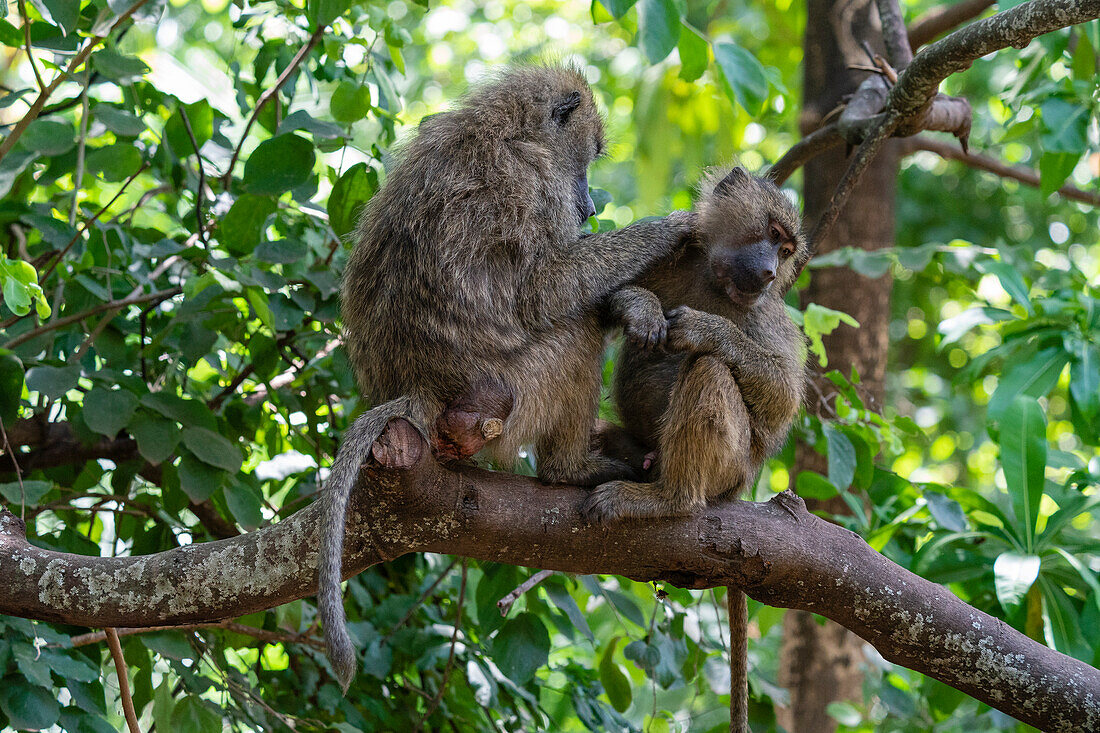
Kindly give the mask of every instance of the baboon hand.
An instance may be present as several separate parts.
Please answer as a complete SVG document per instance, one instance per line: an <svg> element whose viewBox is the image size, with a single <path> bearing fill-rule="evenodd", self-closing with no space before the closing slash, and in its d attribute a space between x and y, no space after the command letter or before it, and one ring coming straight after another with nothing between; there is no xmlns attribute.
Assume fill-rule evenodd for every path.
<svg viewBox="0 0 1100 733"><path fill-rule="evenodd" d="M694 353L707 353L713 349L715 334L723 329L725 321L721 316L696 310L687 306L680 306L667 311L667 329L666 346L671 351Z"/></svg>
<svg viewBox="0 0 1100 733"><path fill-rule="evenodd" d="M630 344L646 351L652 351L656 349L663 349L666 340L668 323L658 301L655 298L652 302L642 301L633 304L623 316L624 335Z"/></svg>

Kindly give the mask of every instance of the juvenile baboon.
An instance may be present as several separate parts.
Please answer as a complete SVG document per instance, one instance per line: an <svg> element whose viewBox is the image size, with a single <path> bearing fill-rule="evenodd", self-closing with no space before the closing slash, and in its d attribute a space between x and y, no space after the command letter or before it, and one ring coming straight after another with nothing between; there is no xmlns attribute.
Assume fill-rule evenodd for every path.
<svg viewBox="0 0 1100 733"><path fill-rule="evenodd" d="M535 444L540 479L591 485L632 474L627 464L588 450L599 394L603 331L598 313L609 295L690 236L693 217L686 211L605 234L578 236L579 226L595 213L587 182L587 167L605 148L602 122L587 83L577 70L561 67L513 68L475 90L454 110L426 118L365 210L344 277L342 300L345 345L363 396L377 405L352 423L337 456L327 490L319 573L319 601L330 659L346 690L355 670L354 650L346 629L340 588L342 550L348 498L359 468L391 418L404 417L431 441L442 406L475 384L488 380L505 385L515 399L501 436L485 448L492 457L511 462L522 444Z"/></svg>
<svg viewBox="0 0 1100 733"><path fill-rule="evenodd" d="M721 180L707 179L697 208L699 244L654 266L633 284L617 291L609 300L613 314L627 323L627 339L616 366L614 398L626 430L644 449L657 452L655 478L647 483L618 480L598 486L584 502L587 515L603 520L688 514L703 507L709 500L737 496L753 482L764 461L780 449L802 399L805 346L801 335L785 309L783 297L810 256L795 206L772 183L735 168ZM667 315L666 351L656 350L665 321Z"/></svg>
<svg viewBox="0 0 1100 733"><path fill-rule="evenodd" d="M812 252L802 233L797 210L774 184L735 168L723 178L708 177L697 207L699 247L665 260L610 298L612 315L624 321L627 339L617 364L614 397L628 435L608 437L639 461L643 452L657 453L654 481L647 483L618 480L600 485L587 498L582 510L591 518L610 521L630 517L657 517L691 513L715 498L736 497L754 481L764 461L781 448L802 399L805 347L800 333L786 312L783 299ZM746 597L737 587L727 589L730 617L731 731L747 733ZM671 353L654 350L663 343Z"/></svg>

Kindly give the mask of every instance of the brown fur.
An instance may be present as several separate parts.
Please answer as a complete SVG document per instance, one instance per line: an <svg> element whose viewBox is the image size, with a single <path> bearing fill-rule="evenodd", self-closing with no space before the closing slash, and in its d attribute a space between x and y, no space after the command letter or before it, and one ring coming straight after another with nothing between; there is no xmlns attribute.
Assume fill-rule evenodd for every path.
<svg viewBox="0 0 1100 733"><path fill-rule="evenodd" d="M810 256L795 207L773 184L735 169L723 179L708 178L698 207L700 246L662 262L613 297L611 310L625 322L628 339L617 364L614 397L626 431L637 443L639 451L658 451L658 468L653 482L614 481L597 487L584 503L587 515L600 520L689 514L702 508L708 501L740 495L755 479L764 462L781 448L802 399L805 346L802 336L787 313L782 299ZM753 304L735 300L716 271L736 267L740 250L765 244L775 223L783 234L775 249L794 248L788 259L779 258L774 280ZM651 349L665 327L669 354ZM670 312L665 326L662 309Z"/></svg>
<svg viewBox="0 0 1100 733"><path fill-rule="evenodd" d="M535 443L540 479L591 485L632 474L626 463L590 451L588 443L598 404L604 328L599 315L607 297L691 234L692 215L683 212L609 233L578 237L578 205L590 204L584 175L589 164L604 151L603 126L588 85L577 70L559 67L527 67L510 70L472 92L456 109L425 119L365 211L342 285L345 344L364 398L377 405L348 431L330 481L321 559L320 599L331 658L345 686L354 672L354 650L346 634L339 585L347 497L359 465L382 428L392 417L405 417L430 439L443 406L471 386L489 379L503 384L515 399L501 436L486 447L493 456L511 463L521 445Z"/></svg>

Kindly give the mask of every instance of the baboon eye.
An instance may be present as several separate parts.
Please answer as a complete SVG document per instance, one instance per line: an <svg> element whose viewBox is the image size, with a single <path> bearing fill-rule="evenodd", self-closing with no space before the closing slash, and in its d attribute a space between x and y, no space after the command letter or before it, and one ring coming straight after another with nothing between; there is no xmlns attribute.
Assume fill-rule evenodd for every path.
<svg viewBox="0 0 1100 733"><path fill-rule="evenodd" d="M773 224L770 227L769 234L772 239L777 241L783 238L783 232L777 225Z"/></svg>
<svg viewBox="0 0 1100 733"><path fill-rule="evenodd" d="M780 255L783 259L787 259L794 254L795 248L789 243L780 248Z"/></svg>

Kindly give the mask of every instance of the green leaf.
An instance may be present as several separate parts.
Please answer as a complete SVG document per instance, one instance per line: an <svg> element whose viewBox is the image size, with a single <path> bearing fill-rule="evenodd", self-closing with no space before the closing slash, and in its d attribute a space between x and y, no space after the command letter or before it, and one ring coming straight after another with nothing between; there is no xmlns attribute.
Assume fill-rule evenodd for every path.
<svg viewBox="0 0 1100 733"><path fill-rule="evenodd" d="M238 471L242 464L242 457L239 448L227 439L219 434L208 429L197 427L188 427L183 430L182 437L184 445L199 459L208 464L232 473Z"/></svg>
<svg viewBox="0 0 1100 733"><path fill-rule="evenodd" d="M370 87L349 81L342 81L334 91L330 99L330 113L336 121L346 123L355 123L365 118L371 109L372 101Z"/></svg>
<svg viewBox="0 0 1100 733"><path fill-rule="evenodd" d="M39 155L33 151L27 150L12 150L0 162L0 196L6 196L10 191L16 180L23 172ZM4 298L8 297L5 291Z"/></svg>
<svg viewBox="0 0 1100 733"><path fill-rule="evenodd" d="M1001 451L1001 462L1009 494L1013 503L1017 526L1026 538L1026 548L1032 550L1034 533L1044 486L1047 448L1046 424L1042 409L1037 401L1031 397L1022 395L1015 398L1005 412L1000 422L999 440Z"/></svg>
<svg viewBox="0 0 1100 733"><path fill-rule="evenodd" d="M111 390L97 386L85 395L83 401L83 420L95 432L113 439L122 429L126 428L133 416L138 403L137 397L129 391L121 389Z"/></svg>
<svg viewBox="0 0 1100 733"><path fill-rule="evenodd" d="M354 229L363 207L373 195L377 187L377 173L365 163L360 162L354 165L342 174L334 185L327 204L330 223L337 236L344 237Z"/></svg>
<svg viewBox="0 0 1100 733"><path fill-rule="evenodd" d="M678 10L672 0L642 0L638 3L639 15L639 29L640 45L650 63L655 64L666 58L677 45L681 31L681 24Z"/></svg>
<svg viewBox="0 0 1100 733"><path fill-rule="evenodd" d="M0 421L6 426L12 425L17 417L22 395L24 383L24 368L20 359L11 352L5 349L0 349Z"/></svg>
<svg viewBox="0 0 1100 733"><path fill-rule="evenodd" d="M595 638L582 612L568 591L555 583L548 583L543 585L543 589L554 605L566 615L570 621L589 641L594 642Z"/></svg>
<svg viewBox="0 0 1100 733"><path fill-rule="evenodd" d="M611 14L616 19L621 18L636 4L637 0L600 0L600 4L604 6Z"/></svg>
<svg viewBox="0 0 1100 733"><path fill-rule="evenodd" d="M0 483L0 496L13 504L20 505L24 503L28 506L37 505L43 496L53 488L53 483L49 481L25 480L21 482Z"/></svg>
<svg viewBox="0 0 1100 733"><path fill-rule="evenodd" d="M805 333L810 342L810 351L818 356L819 362L822 367L826 366L827 360L822 336L832 333L842 322L850 326L858 328L859 324L852 316L811 302L802 314L802 325Z"/></svg>
<svg viewBox="0 0 1100 733"><path fill-rule="evenodd" d="M76 29L80 13L80 0L42 0L42 4L48 9L50 18L62 31L63 35L67 35Z"/></svg>
<svg viewBox="0 0 1100 733"><path fill-rule="evenodd" d="M1088 126L1090 111L1088 106L1075 104L1056 97L1044 101L1040 106L1044 131L1040 137L1044 152L1075 154L1078 158L1088 147Z"/></svg>
<svg viewBox="0 0 1100 733"><path fill-rule="evenodd" d="M614 662L613 656L620 637L615 637L607 644L598 667L600 680L613 708L622 714L630 707L632 700L632 689L627 677L618 664Z"/></svg>
<svg viewBox="0 0 1100 733"><path fill-rule="evenodd" d="M202 147L213 135L213 108L205 99L191 104L181 105L169 119L165 126L164 135L172 149L179 157L184 158L195 154L196 144L200 151ZM183 114L186 115L195 139L194 145L184 123Z"/></svg>
<svg viewBox="0 0 1100 733"><path fill-rule="evenodd" d="M253 252L256 258L265 262L276 264L287 264L300 261L307 256L308 251L306 245L300 241L289 239L281 239L261 243ZM331 207L331 196L329 202Z"/></svg>
<svg viewBox="0 0 1100 733"><path fill-rule="evenodd" d="M92 55L92 64L96 71L121 84L125 84L140 79L149 71L149 67L139 58L131 56L126 56L110 49L103 49Z"/></svg>
<svg viewBox="0 0 1100 733"><path fill-rule="evenodd" d="M1043 152L1040 158L1040 189L1043 195L1050 195L1059 189L1073 172L1081 156L1081 153L1069 153Z"/></svg>
<svg viewBox="0 0 1100 733"><path fill-rule="evenodd" d="M145 123L138 117L126 111L101 102L93 109L94 117L110 130L118 135L129 137L135 137L146 129Z"/></svg>
<svg viewBox="0 0 1100 733"><path fill-rule="evenodd" d="M241 255L249 253L259 244L267 218L277 209L276 201L268 196L261 196L250 194L244 194L237 199L218 225L218 239L232 254Z"/></svg>
<svg viewBox="0 0 1100 733"><path fill-rule="evenodd" d="M976 269L981 272L995 275L1007 293L1031 315L1034 311L1029 295L1029 289L1024 281L1019 269L1006 262L998 260L988 260L976 263Z"/></svg>
<svg viewBox="0 0 1100 733"><path fill-rule="evenodd" d="M117 182L124 181L139 170L142 164L142 156L140 150L129 143L116 143L91 151L87 156L85 161L87 170L109 182Z"/></svg>
<svg viewBox="0 0 1100 733"><path fill-rule="evenodd" d="M350 0L307 0L307 16L310 22L310 26L314 29L329 25L332 21L341 16L350 8L351 4Z"/></svg>
<svg viewBox="0 0 1100 733"><path fill-rule="evenodd" d="M28 126L20 140L21 144L27 148L48 156L55 156L60 155L72 149L75 145L76 130L69 121L43 118L35 121Z"/></svg>
<svg viewBox="0 0 1100 733"><path fill-rule="evenodd" d="M178 467L178 474L181 488L191 501L197 503L208 499L225 481L226 473L207 464L192 455L183 455Z"/></svg>
<svg viewBox="0 0 1100 733"><path fill-rule="evenodd" d="M799 497L822 500L832 498L840 493L837 488L828 479L816 472L807 470L799 473L796 482L796 491Z"/></svg>
<svg viewBox="0 0 1100 733"><path fill-rule="evenodd" d="M730 42L720 42L713 46L715 59L726 83L728 95L751 115L756 115L760 113L767 98L768 84L764 69L756 58L746 50Z"/></svg>
<svg viewBox="0 0 1100 733"><path fill-rule="evenodd" d="M28 390L42 394L52 400L59 399L77 386L82 369L78 366L57 367L45 365L31 368L26 375L26 382Z"/></svg>
<svg viewBox="0 0 1100 733"><path fill-rule="evenodd" d="M1023 363L1013 363L1007 366L987 406L987 416L994 421L1000 420L1013 401L1020 395L1039 397L1047 395L1057 382L1062 371L1069 360L1069 355L1059 347L1053 347L1042 350Z"/></svg>
<svg viewBox="0 0 1100 733"><path fill-rule="evenodd" d="M997 597L1005 611L1010 613L1017 609L1030 588L1038 577L1042 561L1037 555L1028 555L1006 552L997 557L993 565L995 588Z"/></svg>
<svg viewBox="0 0 1100 733"><path fill-rule="evenodd" d="M39 730L50 727L58 720L60 708L51 690L29 684L9 674L0 685L0 708L7 717L7 723L11 728L19 730Z"/></svg>
<svg viewBox="0 0 1100 733"><path fill-rule="evenodd" d="M342 128L334 124L315 119L305 110L298 110L287 116L280 124L276 134L282 134L299 130L304 130L313 134L315 139L333 139L342 137L345 133Z"/></svg>
<svg viewBox="0 0 1100 733"><path fill-rule="evenodd" d="M835 487L842 489L851 486L854 477L857 464L856 450L849 438L830 424L826 423L823 427L823 432L827 442L828 477L831 484Z"/></svg>
<svg viewBox="0 0 1100 733"><path fill-rule="evenodd" d="M1100 347L1079 340L1074 343L1073 360L1070 367L1070 391L1077 405L1088 419L1095 420L1100 417Z"/></svg>
<svg viewBox="0 0 1100 733"><path fill-rule="evenodd" d="M51 672L69 680L75 680L79 682L89 682L99 679L100 668L85 657L52 649L43 649L40 654L37 664L46 665Z"/></svg>
<svg viewBox="0 0 1100 733"><path fill-rule="evenodd" d="M170 730L182 733L220 733L223 729L221 713L213 707L212 703L192 695L188 695L181 698L177 701L170 717Z"/></svg>
<svg viewBox="0 0 1100 733"><path fill-rule="evenodd" d="M151 415L143 412L133 419L129 426L129 431L136 440L140 454L152 464L158 464L172 456L180 440L181 432L175 422Z"/></svg>
<svg viewBox="0 0 1100 733"><path fill-rule="evenodd" d="M250 154L245 166L243 184L246 190L253 194L262 195L279 195L306 182L311 174L316 159L313 143L297 135L288 133L265 140Z"/></svg>
<svg viewBox="0 0 1100 733"><path fill-rule="evenodd" d="M230 511L241 526L250 531L259 527L263 520L261 509L262 505L260 495L251 487L243 484L229 485L223 493Z"/></svg>
<svg viewBox="0 0 1100 733"><path fill-rule="evenodd" d="M925 491L924 496L930 513L937 523L945 529L956 532L964 532L968 526L966 515L959 503L944 495L933 491Z"/></svg>
<svg viewBox="0 0 1100 733"><path fill-rule="evenodd" d="M144 395L140 401L142 405L151 409L186 426L195 426L207 428L212 430L216 428L217 424L213 413L206 404L198 400L187 399L165 392L155 392Z"/></svg>
<svg viewBox="0 0 1100 733"><path fill-rule="evenodd" d="M530 612L525 612L505 622L498 632L492 644L493 658L501 672L515 683L522 685L529 681L538 669L547 663L550 647L550 639L545 626L538 616Z"/></svg>
<svg viewBox="0 0 1100 733"><path fill-rule="evenodd" d="M709 63L709 55L708 51L709 45L705 39L688 26L683 26L680 31L678 46L681 63L680 78L688 82L693 82L700 78L705 71Z"/></svg>

